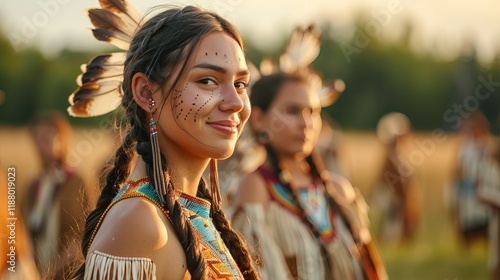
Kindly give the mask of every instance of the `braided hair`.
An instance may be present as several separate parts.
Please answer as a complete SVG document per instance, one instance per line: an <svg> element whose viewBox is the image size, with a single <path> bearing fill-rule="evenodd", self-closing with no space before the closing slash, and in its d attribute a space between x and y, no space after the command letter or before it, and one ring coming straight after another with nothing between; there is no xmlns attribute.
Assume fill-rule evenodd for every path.
<svg viewBox="0 0 500 280"><path fill-rule="evenodd" d="M270 145L266 145L266 149L272 170L276 174L277 179L287 193L292 199L293 204L298 209L301 216L301 220L305 223L315 238L317 243L320 247L322 257L326 266L329 268L325 270L326 279L331 279L327 276L332 272L331 265L331 258L326 247L324 242L321 239L321 234L319 229L310 219L306 214L306 212L296 193L288 180L284 180L283 172L284 172L280 166L279 160L276 154ZM319 158L313 158L310 154L306 160L309 163L311 171L311 175L313 179L318 178L319 173L316 167L315 161L320 160ZM326 199L330 206L332 206L333 200L326 190L324 193ZM323 186L325 183L323 180Z"/></svg>
<svg viewBox="0 0 500 280"><path fill-rule="evenodd" d="M328 280L333 277L331 257L327 250L325 243L321 239L320 229L314 224L306 214L306 212L296 193L284 174L280 160L274 148L271 143L263 143L267 153L267 158L272 169L271 171L275 174L277 179L287 193L292 199L293 204L299 211L301 219L311 232L319 245L322 257L326 266L325 275ZM260 108L264 113L268 111L284 84L291 82L295 82L308 84L308 80L306 76L301 73L288 74L288 73L278 72L262 78L255 83L251 90L250 102L253 108ZM305 159L310 168L310 175L314 180L318 179L322 181L323 186L327 187L327 173L323 162L316 151L312 151ZM336 203L326 189L323 193L328 205L333 208L338 208Z"/></svg>
<svg viewBox="0 0 500 280"><path fill-rule="evenodd" d="M229 35L243 48L241 37L235 27L230 23L216 14L203 11L195 7L187 6L183 8L169 9L158 14L148 20L138 29L131 43L124 66L122 106L125 110L128 129L121 145L117 150L111 167L101 183L102 191L95 208L88 216L85 225L81 248L85 258L91 243L91 236L104 212L118 192L118 186L126 181L129 175L130 163L136 153L141 156L146 165L146 173L152 183L154 182L152 149L149 137L148 114L133 100L132 87L132 78L138 72L143 73L161 88L168 84L165 100L178 84L190 56L207 33L214 31L220 31ZM188 221L186 212L175 198L173 184L166 179L167 193L163 207L170 215L175 233L178 237L186 255L187 267L192 279L203 279L206 274L205 261L201 253L201 248L198 240L194 235L194 230ZM217 203L212 203L211 213L214 223L246 279L258 279L245 243L231 228L224 214ZM212 201L212 195L201 180L198 193L201 197ZM85 262L76 270L74 275L76 279L82 279L85 271ZM161 163L163 171L167 172L167 158L162 154Z"/></svg>

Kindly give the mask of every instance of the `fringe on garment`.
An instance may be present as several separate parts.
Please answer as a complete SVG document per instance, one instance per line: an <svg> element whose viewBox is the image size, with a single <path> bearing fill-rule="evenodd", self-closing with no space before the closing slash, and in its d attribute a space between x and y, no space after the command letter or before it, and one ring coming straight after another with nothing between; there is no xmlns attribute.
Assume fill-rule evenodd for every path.
<svg viewBox="0 0 500 280"><path fill-rule="evenodd" d="M265 280L278 279L301 279L324 280L326 276L326 268L317 239L300 219L275 203L271 202L266 209L261 204L247 204L233 217L232 222L233 227L243 234L252 251L260 257L262 263L258 266L261 271L261 279ZM335 224L337 237L327 246L332 264L334 279L350 280L364 279L362 270L353 256L355 245L346 226L341 219L337 218ZM292 262L294 267L289 267Z"/></svg>
<svg viewBox="0 0 500 280"><path fill-rule="evenodd" d="M250 246L260 257L262 262L259 266L261 271L261 279L265 280L278 279L300 279L325 280L324 262L321 258L321 251L313 235L301 221L295 216L276 204L271 202L265 210L261 204L248 204L244 206L241 212L237 213L233 220L233 227L240 231L245 237Z"/></svg>
<svg viewBox="0 0 500 280"><path fill-rule="evenodd" d="M142 257L126 257L116 256L97 251L95 251L88 256L85 272L84 280L122 279L127 280L156 280L156 267L151 259Z"/></svg>

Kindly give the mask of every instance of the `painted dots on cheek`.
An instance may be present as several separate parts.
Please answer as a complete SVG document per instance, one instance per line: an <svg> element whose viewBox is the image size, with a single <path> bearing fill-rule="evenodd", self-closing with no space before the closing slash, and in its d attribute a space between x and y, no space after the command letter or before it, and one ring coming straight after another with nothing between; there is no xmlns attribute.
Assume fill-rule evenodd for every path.
<svg viewBox="0 0 500 280"><path fill-rule="evenodd" d="M211 96L197 109L195 114L194 117L194 122L196 122L198 113L210 102L214 95L213 90L211 93ZM195 100L197 99L199 95L197 93L197 97L196 95ZM192 104L195 105L195 103Z"/></svg>
<svg viewBox="0 0 500 280"><path fill-rule="evenodd" d="M188 85L187 82L182 90L178 90L174 89L174 91L176 94L172 97L174 101L174 109L176 109L184 103L184 101L185 100L181 99L182 92L187 88ZM177 120L180 117L183 112L183 111L182 107L179 112L176 116Z"/></svg>

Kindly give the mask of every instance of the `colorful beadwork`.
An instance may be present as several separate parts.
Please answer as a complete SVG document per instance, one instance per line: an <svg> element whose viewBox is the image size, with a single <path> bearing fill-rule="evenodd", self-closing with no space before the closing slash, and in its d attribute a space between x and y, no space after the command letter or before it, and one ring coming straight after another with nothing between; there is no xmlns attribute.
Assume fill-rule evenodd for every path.
<svg viewBox="0 0 500 280"><path fill-rule="evenodd" d="M334 213L332 207L328 204L324 195L318 185L305 188L300 188L297 192L297 197L300 201L304 209L309 220L318 228L321 238L325 243L329 243L334 237L334 230L332 224ZM300 218L302 218L300 211L294 203L291 196L279 182L274 174L262 168L257 169L263 176L266 182L266 186L269 192L271 199L290 212Z"/></svg>
<svg viewBox="0 0 500 280"><path fill-rule="evenodd" d="M176 192L179 196L177 200L189 213L190 219L189 221L195 230L194 234L200 240L200 244L202 248L202 253L207 265L207 279L224 279L228 280L243 279L243 277L230 253L219 234L210 217L210 202L206 200L190 196L180 192ZM166 214L168 219L172 222L168 212L162 206L158 194L148 178L143 178L136 181L130 181L126 183L118 193L111 204L112 205L121 200L131 197L145 197L156 205Z"/></svg>

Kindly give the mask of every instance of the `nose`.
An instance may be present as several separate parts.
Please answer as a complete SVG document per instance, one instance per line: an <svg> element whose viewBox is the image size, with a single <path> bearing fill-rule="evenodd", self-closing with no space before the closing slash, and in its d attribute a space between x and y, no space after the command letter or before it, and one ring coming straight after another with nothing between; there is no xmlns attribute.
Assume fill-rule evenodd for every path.
<svg viewBox="0 0 500 280"><path fill-rule="evenodd" d="M230 85L226 87L225 87L221 93L221 99L222 99L219 106L222 112L223 111L228 111L239 112L243 109L245 105L243 100L244 96L242 96L246 93L238 93L238 92L234 85Z"/></svg>
<svg viewBox="0 0 500 280"><path fill-rule="evenodd" d="M310 112L308 110L304 109L300 115L299 113L298 121L298 125L302 128L308 128L312 126L312 116Z"/></svg>

